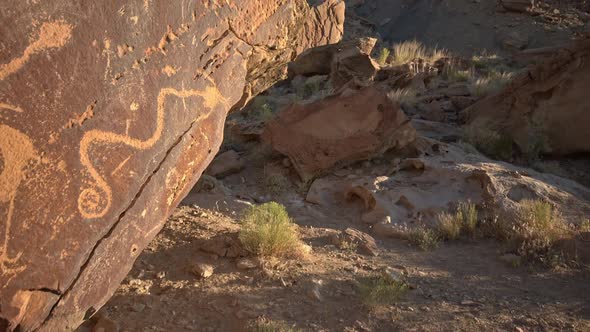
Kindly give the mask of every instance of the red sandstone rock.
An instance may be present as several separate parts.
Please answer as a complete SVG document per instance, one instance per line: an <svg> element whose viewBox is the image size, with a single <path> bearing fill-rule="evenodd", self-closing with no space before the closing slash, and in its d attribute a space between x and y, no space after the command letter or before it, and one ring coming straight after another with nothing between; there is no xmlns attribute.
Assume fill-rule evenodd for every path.
<svg viewBox="0 0 590 332"><path fill-rule="evenodd" d="M269 122L263 136L278 151L288 156L302 179L306 179L320 174L336 166L370 158L394 147L401 148L415 139L415 132L408 120L399 107L388 98L386 93L375 87L370 87L342 96L334 96L309 104L295 104L281 113L275 120Z"/></svg>

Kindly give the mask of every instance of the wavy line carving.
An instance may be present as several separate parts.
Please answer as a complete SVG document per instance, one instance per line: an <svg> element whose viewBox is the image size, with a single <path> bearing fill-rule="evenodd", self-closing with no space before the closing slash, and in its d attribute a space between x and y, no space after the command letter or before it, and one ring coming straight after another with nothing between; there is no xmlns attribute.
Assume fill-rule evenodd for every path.
<svg viewBox="0 0 590 332"><path fill-rule="evenodd" d="M209 86L204 91L196 90L177 90L173 88L165 88L160 91L157 98L157 111L156 128L151 137L145 140L134 138L128 136L100 130L91 130L85 133L81 141L79 150L81 163L85 166L91 177L94 181L94 186L89 187L81 190L78 199L78 210L84 218L91 219L100 218L106 215L110 209L112 202L112 189L105 179L97 170L92 163L89 154L89 150L92 145L98 143L123 144L134 148L138 150L145 150L154 146L157 141L161 138L164 127L165 109L165 102L168 96L174 96L179 98L200 97L204 100L204 104L205 108L212 110L221 103L229 109L227 102L223 96L215 86ZM203 120L200 118L195 121Z"/></svg>
<svg viewBox="0 0 590 332"><path fill-rule="evenodd" d="M72 26L62 21L56 21L54 22L46 22L41 25L38 38L29 45L26 48L21 56L13 59L9 63L0 65L0 81L16 72L26 64L30 60L31 56L44 50L52 48L62 48L69 40L71 38Z"/></svg>

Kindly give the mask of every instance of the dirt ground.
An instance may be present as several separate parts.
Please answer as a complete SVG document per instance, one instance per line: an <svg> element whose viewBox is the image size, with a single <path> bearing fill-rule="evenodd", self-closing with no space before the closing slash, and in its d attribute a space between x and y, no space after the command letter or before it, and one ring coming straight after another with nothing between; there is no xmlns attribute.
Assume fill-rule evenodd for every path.
<svg viewBox="0 0 590 332"><path fill-rule="evenodd" d="M500 259L505 249L495 241L481 240L444 244L434 251L422 251L401 240L376 238L380 253L376 257L360 255L350 250L340 250L330 243L329 236L349 227L363 230L367 227L359 222L361 206L353 204L336 211L305 202L303 196L294 189L267 198L283 203L300 228L304 241L313 248L307 260L278 262L251 269L237 268L238 257L226 257L245 254L238 250L232 253L232 242L239 227L238 220L243 209L253 203L243 197L257 197L265 191L260 181L264 175L263 168L253 167L224 179L224 185L232 191L231 195L207 192L192 193L178 209L160 233L138 259L133 269L114 296L99 313L116 322L122 331L249 331L248 326L259 317L288 324L305 331L590 331L590 270L578 269L551 270L531 265L516 267ZM385 267L397 270L410 285L411 290L395 305L372 308L365 306L358 295L357 280ZM211 264L215 269L211 277L201 279L192 271L197 263Z"/></svg>

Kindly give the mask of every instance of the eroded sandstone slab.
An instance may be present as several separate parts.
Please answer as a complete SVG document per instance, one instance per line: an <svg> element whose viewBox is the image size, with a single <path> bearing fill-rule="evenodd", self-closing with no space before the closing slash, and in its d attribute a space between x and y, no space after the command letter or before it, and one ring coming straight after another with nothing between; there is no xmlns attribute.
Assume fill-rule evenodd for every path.
<svg viewBox="0 0 590 332"><path fill-rule="evenodd" d="M104 304L124 277L141 251L158 232L171 211L193 185L218 150L222 137L222 128L227 112L242 105L252 96L269 86L285 73L285 64L306 48L339 41L343 30L344 4L338 0L331 0L311 9L305 0L184 1L180 2L127 0L122 2L61 0L32 2L11 0L0 3L0 21L5 28L0 31L0 330L68 331L75 328Z"/></svg>

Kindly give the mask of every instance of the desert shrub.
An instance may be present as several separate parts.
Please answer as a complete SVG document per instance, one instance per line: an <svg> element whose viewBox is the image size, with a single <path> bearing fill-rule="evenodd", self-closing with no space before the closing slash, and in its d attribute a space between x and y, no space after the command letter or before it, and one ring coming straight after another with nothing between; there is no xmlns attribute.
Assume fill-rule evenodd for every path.
<svg viewBox="0 0 590 332"><path fill-rule="evenodd" d="M297 225L293 223L284 206L275 202L271 202L260 205L250 207L242 219L242 226L239 234L239 238L247 251L262 257L297 257L302 255L303 251L303 245L299 238L299 233Z"/></svg>
<svg viewBox="0 0 590 332"><path fill-rule="evenodd" d="M393 101L397 102L402 105L413 106L417 103L417 96L416 98L417 93L416 90L412 89L397 89L388 93L388 97Z"/></svg>
<svg viewBox="0 0 590 332"><path fill-rule="evenodd" d="M387 273L383 273L359 279L359 293L364 304L369 306L386 305L390 305L395 303L407 292L409 288L406 282L395 279Z"/></svg>
<svg viewBox="0 0 590 332"><path fill-rule="evenodd" d="M280 321L274 321L262 318L258 319L251 325L249 330L252 332L298 332L299 330L294 328L290 326L284 322Z"/></svg>
<svg viewBox="0 0 590 332"><path fill-rule="evenodd" d="M438 247L440 240L438 233L434 230L424 227L417 227L411 230L410 230L407 236L410 243L415 246L425 251L434 249Z"/></svg>
<svg viewBox="0 0 590 332"><path fill-rule="evenodd" d="M455 240L459 238L461 234L461 220L456 217L456 214L452 214L444 212L437 216L438 222L438 230L442 238L449 240Z"/></svg>
<svg viewBox="0 0 590 332"><path fill-rule="evenodd" d="M267 192L274 195L277 195L284 192L288 189L290 185L290 181L286 176L279 172L265 172L264 184Z"/></svg>
<svg viewBox="0 0 590 332"><path fill-rule="evenodd" d="M377 56L377 63L382 66L386 65L388 61L391 52L389 48L384 47L382 48L381 48Z"/></svg>
<svg viewBox="0 0 590 332"><path fill-rule="evenodd" d="M521 256L547 263L549 263L554 260L555 251L553 250L557 241L568 236L569 231L568 227L557 210L550 203L540 200L522 200L520 204L514 229L515 233L513 237L518 246L518 252Z"/></svg>
<svg viewBox="0 0 590 332"><path fill-rule="evenodd" d="M502 160L510 161L513 156L513 142L511 138L504 134L482 127L468 126L464 128L464 137L466 141L474 146L478 151L492 158Z"/></svg>

